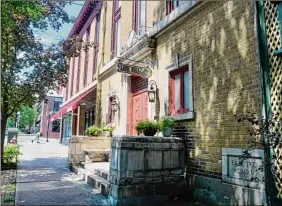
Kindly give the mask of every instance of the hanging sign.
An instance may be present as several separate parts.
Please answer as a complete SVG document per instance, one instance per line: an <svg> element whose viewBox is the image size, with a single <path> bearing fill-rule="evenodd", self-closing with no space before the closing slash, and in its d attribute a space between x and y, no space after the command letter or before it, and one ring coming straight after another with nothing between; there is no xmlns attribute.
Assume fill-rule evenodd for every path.
<svg viewBox="0 0 282 206"><path fill-rule="evenodd" d="M152 76L152 70L150 68L146 67L142 67L127 65L120 63L118 63L117 66L117 70L118 72L130 74L138 76L145 78L148 78Z"/></svg>

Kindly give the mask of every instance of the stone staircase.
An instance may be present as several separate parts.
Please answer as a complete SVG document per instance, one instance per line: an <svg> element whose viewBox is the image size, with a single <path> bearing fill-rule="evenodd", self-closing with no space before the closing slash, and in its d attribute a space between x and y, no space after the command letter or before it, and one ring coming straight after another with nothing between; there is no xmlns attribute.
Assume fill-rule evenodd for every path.
<svg viewBox="0 0 282 206"><path fill-rule="evenodd" d="M107 197L109 193L109 184L108 180L109 170L109 162L101 162L97 163L83 163L82 166L71 166L71 170L76 174L79 175L77 176L102 194Z"/></svg>

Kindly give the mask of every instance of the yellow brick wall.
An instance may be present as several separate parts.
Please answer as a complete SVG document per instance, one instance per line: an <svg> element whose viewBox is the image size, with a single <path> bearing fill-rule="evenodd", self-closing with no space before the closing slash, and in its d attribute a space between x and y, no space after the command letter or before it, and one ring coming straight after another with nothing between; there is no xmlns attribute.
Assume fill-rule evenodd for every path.
<svg viewBox="0 0 282 206"><path fill-rule="evenodd" d="M109 98L111 94L114 94L119 98L120 104L121 107L125 103L126 99L122 99L123 95L124 87L122 74L120 73L114 72L103 79L102 84L101 106L102 116L102 123L107 123L108 119ZM114 134L121 134L122 129L123 125L123 122L121 122L122 108L120 108L120 110L116 112L115 111L115 116L114 120L115 124L115 128Z"/></svg>
<svg viewBox="0 0 282 206"><path fill-rule="evenodd" d="M261 99L259 79L258 61L256 51L256 45L254 21L254 2L210 2L185 19L170 30L166 32L157 39L157 47L156 51L159 64L159 75L160 100L161 114L164 114L164 93L163 89L164 75L164 69L173 62L173 55L179 53L180 57L186 56L191 54L193 58L192 62L193 66L193 88L195 119L178 123L175 128L175 135L187 138L188 154L188 168L191 173L196 173L213 177L221 178L221 147L246 147L248 132L248 125L235 122L234 114L242 114L248 112L256 112L259 116L261 105ZM163 8L160 6L160 12L156 11L156 15L162 15Z"/></svg>
<svg viewBox="0 0 282 206"><path fill-rule="evenodd" d="M110 61L111 48L112 36L112 18L113 2L111 1L106 1L103 3L107 3L107 11L105 17L106 15L106 25L103 25L103 26L105 30L105 39L104 58L105 63ZM100 52L99 52L100 54L102 53ZM103 16L104 18L104 15Z"/></svg>

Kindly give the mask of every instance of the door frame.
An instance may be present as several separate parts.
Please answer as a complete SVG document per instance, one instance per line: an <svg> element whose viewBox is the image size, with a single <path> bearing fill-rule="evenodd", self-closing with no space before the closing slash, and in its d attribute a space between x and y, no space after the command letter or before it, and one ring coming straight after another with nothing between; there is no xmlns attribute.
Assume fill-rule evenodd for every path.
<svg viewBox="0 0 282 206"><path fill-rule="evenodd" d="M128 100L128 106L129 104L128 113L128 119L127 134L129 135L133 135L134 130L133 125L133 97L142 93L147 92L148 92L148 91L147 87L146 89L139 90L138 92L132 93L132 92L131 88L128 96L129 97ZM148 117L148 114L147 115Z"/></svg>

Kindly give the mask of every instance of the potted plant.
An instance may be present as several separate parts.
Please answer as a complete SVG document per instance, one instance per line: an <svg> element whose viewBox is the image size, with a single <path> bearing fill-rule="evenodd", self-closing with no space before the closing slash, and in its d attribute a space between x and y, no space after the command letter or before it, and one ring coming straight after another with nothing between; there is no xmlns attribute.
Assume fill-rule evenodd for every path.
<svg viewBox="0 0 282 206"><path fill-rule="evenodd" d="M88 127L85 131L85 135L90 136L97 136L102 134L103 130L98 127L93 125L93 126Z"/></svg>
<svg viewBox="0 0 282 206"><path fill-rule="evenodd" d="M137 124L135 128L138 134L138 135L142 133L146 136L154 136L159 129L158 125L159 124L152 121L144 120L142 121L141 121Z"/></svg>
<svg viewBox="0 0 282 206"><path fill-rule="evenodd" d="M171 117L164 117L162 118L161 119L161 129L164 137L170 137L172 133L172 128L174 127L175 123L174 119Z"/></svg>
<svg viewBox="0 0 282 206"><path fill-rule="evenodd" d="M112 137L112 133L114 130L116 128L110 125L104 125L103 128L104 135L108 137Z"/></svg>

